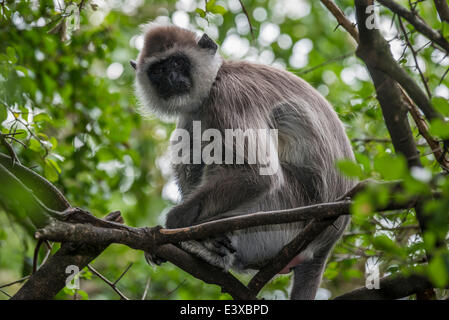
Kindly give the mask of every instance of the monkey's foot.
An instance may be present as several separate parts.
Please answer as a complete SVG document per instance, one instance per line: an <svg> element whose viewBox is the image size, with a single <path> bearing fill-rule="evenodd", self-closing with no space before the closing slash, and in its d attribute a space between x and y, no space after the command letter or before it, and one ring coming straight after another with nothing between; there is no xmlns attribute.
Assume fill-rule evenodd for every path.
<svg viewBox="0 0 449 320"><path fill-rule="evenodd" d="M166 260L159 257L157 255L146 252L144 252L144 255L147 262L150 266L154 266L155 265L159 266L163 263L167 261Z"/></svg>
<svg viewBox="0 0 449 320"><path fill-rule="evenodd" d="M236 250L233 246L231 240L226 236L221 236L219 237L202 241L202 244L212 252L213 252L222 257L223 257L227 255L233 254L237 251Z"/></svg>
<svg viewBox="0 0 449 320"><path fill-rule="evenodd" d="M235 259L235 253L236 251L228 237L225 236L201 241L190 241L181 243L181 247L185 250L194 255L214 266L227 270L232 266Z"/></svg>

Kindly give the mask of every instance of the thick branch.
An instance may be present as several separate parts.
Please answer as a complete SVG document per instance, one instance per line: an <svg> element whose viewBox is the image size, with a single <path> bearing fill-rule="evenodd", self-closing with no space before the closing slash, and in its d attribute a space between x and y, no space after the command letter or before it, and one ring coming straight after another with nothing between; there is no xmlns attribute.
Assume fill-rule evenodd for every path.
<svg viewBox="0 0 449 320"><path fill-rule="evenodd" d="M265 212L261 212L223 219L204 223L190 227L175 229L162 229L158 231L164 235L163 241L174 243L188 240L201 239L233 231L254 227L268 225L289 223L301 221L309 221L313 219L331 219L345 214L349 214L349 209L351 205L351 200L344 200L336 202L330 203L325 203L291 209Z"/></svg>
<svg viewBox="0 0 449 320"><path fill-rule="evenodd" d="M441 21L445 21L445 22L449 23L449 6L446 0L434 0L435 6L440 17Z"/></svg>
<svg viewBox="0 0 449 320"><path fill-rule="evenodd" d="M120 243L138 250L152 251L157 247L164 244L203 239L238 230L267 225L281 224L301 221L322 220L332 220L342 215L348 215L352 204L349 199L335 202L319 204L303 207L284 210L256 213L207 222L194 226L175 229L164 229L160 227L146 228L148 227L137 228L131 227L121 228L111 224L106 227L83 223L85 219L80 219L81 223L76 223L73 218L71 223L56 221L36 232L36 238L59 242L66 241L80 243L92 243L103 244ZM383 211L403 209L407 209L415 205L417 199L411 199L405 203L399 203L392 201L384 207L375 209L379 211Z"/></svg>
<svg viewBox="0 0 449 320"><path fill-rule="evenodd" d="M64 242L56 253L48 259L48 261L39 268L20 289L13 297L14 300L41 300L52 299L66 284L66 279L72 273L66 273L66 268L72 265L77 266L80 271L90 263L94 259L106 249L107 245L87 244L77 244ZM104 218L109 221L120 221L120 218L114 213Z"/></svg>
<svg viewBox="0 0 449 320"><path fill-rule="evenodd" d="M424 291L433 287L432 283L427 279L429 278L420 275L402 276L398 276L394 275L380 279L379 285L379 289L367 289L365 286L344 294L335 298L335 300L388 300L397 299L409 296L415 293Z"/></svg>
<svg viewBox="0 0 449 320"><path fill-rule="evenodd" d="M256 296L249 291L245 286L229 273L221 269L214 267L203 261L190 255L182 250L171 244L163 243L159 237L158 227L154 228L137 228L117 229L98 227L87 224L77 224L55 221L54 223L36 233L37 238L44 238L55 241L69 241L72 243L80 243L88 247L93 244L106 248L110 243L118 243L126 245L133 249L153 252L159 257L169 261L190 274L208 283L219 285L223 292L227 292L235 299L255 299Z"/></svg>
<svg viewBox="0 0 449 320"><path fill-rule="evenodd" d="M408 167L418 166L422 166L417 148L406 116L408 107L405 102L400 88L395 81L399 82L408 94L430 120L436 117L441 117L433 108L424 93L408 74L399 66L393 58L389 49L389 45L377 29L368 29L365 23L367 19L366 7L373 4L373 0L356 0L356 14L359 30L359 37L360 41L356 53L366 64L376 87L377 97L381 106L385 121L393 142L396 151L404 155L408 161ZM420 203L416 207L417 218L423 233L427 228L430 217L425 215Z"/></svg>
<svg viewBox="0 0 449 320"><path fill-rule="evenodd" d="M373 4L373 0L356 0L356 15L359 29L360 39L356 53L365 63L372 78L376 89L377 97L379 101L386 124L396 151L403 154L408 160L410 166L421 166L419 155L411 130L407 117L408 107L402 98L401 89L385 70L381 69L382 60L388 60L388 63L397 66L396 62L391 55L388 44L377 29L368 29L365 23L367 19L366 7Z"/></svg>
<svg viewBox="0 0 449 320"><path fill-rule="evenodd" d="M202 280L207 283L220 286L223 292L229 293L234 299L241 300L256 300L256 294L254 294L238 280L228 272L213 266L204 261L192 256L181 249L171 244L161 246L157 249L156 253L159 257L163 258L197 278Z"/></svg>

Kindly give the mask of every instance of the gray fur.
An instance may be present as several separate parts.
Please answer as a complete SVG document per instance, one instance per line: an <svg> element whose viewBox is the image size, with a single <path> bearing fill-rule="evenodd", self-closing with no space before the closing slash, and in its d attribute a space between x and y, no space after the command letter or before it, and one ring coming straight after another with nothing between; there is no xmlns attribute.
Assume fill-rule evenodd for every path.
<svg viewBox="0 0 449 320"><path fill-rule="evenodd" d="M336 171L335 162L342 158L353 158L353 154L342 124L330 104L312 87L301 79L285 71L262 65L246 62L223 61L216 55L207 55L203 49L191 45L184 47L175 45L157 56L140 56L137 71L136 89L143 107L158 113L178 116L178 127L191 131L192 121L201 120L202 129L214 128L224 133L225 129L252 129L275 128L279 130L278 154L275 160L280 163L280 170L274 175L260 175L258 171L261 163L236 165L200 164L176 165L175 170L183 200L168 213L166 226L171 228L197 224L205 221L263 211L286 209L335 200L351 188L355 183L343 177ZM231 233L225 236L199 242L193 241L183 243L182 247L214 265L227 269L232 268L239 271L262 268L266 260L273 256L300 232L306 223L299 222L295 224L257 227ZM194 74L196 89L188 95L168 102L159 100L142 72L151 62L177 50L186 53L201 76ZM349 218L342 217L318 237L300 254L307 260L296 268L291 298L302 299L313 299L319 285L327 256L349 222ZM177 32L175 27L169 32Z"/></svg>

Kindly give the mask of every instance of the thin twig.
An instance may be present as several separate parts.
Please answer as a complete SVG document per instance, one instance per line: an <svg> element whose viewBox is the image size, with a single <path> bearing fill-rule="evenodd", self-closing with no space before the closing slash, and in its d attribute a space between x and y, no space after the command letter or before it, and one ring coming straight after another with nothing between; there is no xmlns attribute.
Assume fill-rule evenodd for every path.
<svg viewBox="0 0 449 320"><path fill-rule="evenodd" d="M117 279L113 284L114 285L116 285L129 270L133 265L133 263L130 263L128 266Z"/></svg>
<svg viewBox="0 0 449 320"><path fill-rule="evenodd" d="M389 8L391 11L404 18L411 24L415 27L415 29L426 37L430 40L437 44L445 51L449 54L449 42L445 39L441 33L433 29L415 12L407 10L406 8L394 1L390 0L376 0L383 5Z"/></svg>
<svg viewBox="0 0 449 320"><path fill-rule="evenodd" d="M398 20L400 28L404 36L404 38L408 47L409 47L414 59L416 69L417 69L420 76L423 84L426 90L427 94L430 100L432 96L430 89L429 89L427 81L423 74L423 73L419 65L417 57L417 54L412 45L407 35L407 33L403 24L402 21L401 17L398 17Z"/></svg>
<svg viewBox="0 0 449 320"><path fill-rule="evenodd" d="M87 266L90 271L96 275L112 288L120 297L123 300L130 300L116 287L115 283L113 283L104 276L89 264Z"/></svg>
<svg viewBox="0 0 449 320"><path fill-rule="evenodd" d="M253 39L255 38L254 33L254 32L250 17L246 9L246 8L243 3L242 0L239 0L239 2L241 6L242 10L246 17L249 25L250 31L251 34Z"/></svg>
<svg viewBox="0 0 449 320"><path fill-rule="evenodd" d="M169 296L179 289L186 281L186 279L183 280L183 281L176 286L173 290L169 291L166 295L167 297Z"/></svg>
<svg viewBox="0 0 449 320"><path fill-rule="evenodd" d="M0 292L7 296L7 297L11 298L12 296L8 294L8 293L1 289L0 288Z"/></svg>
<svg viewBox="0 0 449 320"><path fill-rule="evenodd" d="M341 25L345 30L349 32L354 39L358 42L358 39L359 35L354 23L350 22L345 16L343 12L333 1L329 0L320 0L323 5L332 13L337 20L339 25Z"/></svg>
<svg viewBox="0 0 449 320"><path fill-rule="evenodd" d="M30 275L26 276L22 278L6 284L0 286L0 289L11 286L15 284L23 282L29 279L30 277Z"/></svg>
<svg viewBox="0 0 449 320"><path fill-rule="evenodd" d="M296 72L289 70L290 71L298 75L303 75L311 72L322 67L327 65L344 59L354 55L354 53L349 53L333 58L326 59L326 61L322 63L312 67L302 70L300 70Z"/></svg>
<svg viewBox="0 0 449 320"><path fill-rule="evenodd" d="M143 295L142 296L141 300L146 300L147 294L149 290L151 279L150 277L149 277L146 283L146 284Z"/></svg>

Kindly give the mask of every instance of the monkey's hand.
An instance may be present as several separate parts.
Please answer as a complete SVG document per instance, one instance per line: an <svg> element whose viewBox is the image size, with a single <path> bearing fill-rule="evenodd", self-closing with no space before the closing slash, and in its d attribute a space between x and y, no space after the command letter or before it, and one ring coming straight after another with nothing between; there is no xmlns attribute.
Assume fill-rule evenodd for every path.
<svg viewBox="0 0 449 320"><path fill-rule="evenodd" d="M195 222L201 211L201 206L199 202L194 203L190 203L186 202L187 203L182 203L172 208L167 215L166 224L166 228L171 228L169 229L186 227L194 225Z"/></svg>
<svg viewBox="0 0 449 320"><path fill-rule="evenodd" d="M171 228L169 229L191 226L199 214L200 208L199 204L194 205L187 203L182 203L179 205L175 206L171 209L167 215L166 224L166 228ZM145 258L148 264L153 265L160 265L167 260L163 259L152 253L145 252Z"/></svg>

